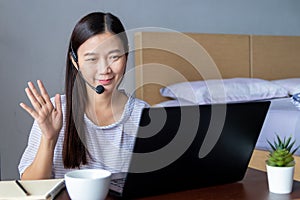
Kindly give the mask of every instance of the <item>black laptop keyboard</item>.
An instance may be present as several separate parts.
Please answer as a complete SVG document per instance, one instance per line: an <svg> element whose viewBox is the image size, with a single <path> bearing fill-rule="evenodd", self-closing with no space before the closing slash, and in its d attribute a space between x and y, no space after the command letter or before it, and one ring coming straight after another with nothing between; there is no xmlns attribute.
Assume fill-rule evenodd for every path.
<svg viewBox="0 0 300 200"><path fill-rule="evenodd" d="M125 178L118 178L120 179L115 179L111 180L111 184L119 187L123 187L125 182Z"/></svg>
<svg viewBox="0 0 300 200"><path fill-rule="evenodd" d="M125 182L125 179L127 178L118 178L116 179L112 179L110 183L110 190L114 191L116 194L120 195L122 194Z"/></svg>

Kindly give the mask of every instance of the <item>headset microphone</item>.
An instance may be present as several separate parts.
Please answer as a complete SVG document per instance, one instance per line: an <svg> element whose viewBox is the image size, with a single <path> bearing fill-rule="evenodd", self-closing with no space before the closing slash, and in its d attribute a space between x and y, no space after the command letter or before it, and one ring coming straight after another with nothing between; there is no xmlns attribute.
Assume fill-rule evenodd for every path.
<svg viewBox="0 0 300 200"><path fill-rule="evenodd" d="M96 93L98 94L102 94L104 91L105 90L103 86L102 85L98 85L95 89Z"/></svg>
<svg viewBox="0 0 300 200"><path fill-rule="evenodd" d="M86 81L81 72L78 67L78 72L81 77L84 81L86 83L87 83L90 88L94 90L97 94L101 94L103 93L105 89L102 85L98 85L97 87L92 86L91 84ZM71 46L71 54L74 60L77 64L78 66L78 59L72 47L72 44Z"/></svg>
<svg viewBox="0 0 300 200"><path fill-rule="evenodd" d="M84 80L84 82L88 84L88 86L92 89L98 94L102 94L103 93L105 89L102 85L98 85L97 87L92 86L89 82L86 81L82 74L80 70L78 70L78 72L83 80Z"/></svg>

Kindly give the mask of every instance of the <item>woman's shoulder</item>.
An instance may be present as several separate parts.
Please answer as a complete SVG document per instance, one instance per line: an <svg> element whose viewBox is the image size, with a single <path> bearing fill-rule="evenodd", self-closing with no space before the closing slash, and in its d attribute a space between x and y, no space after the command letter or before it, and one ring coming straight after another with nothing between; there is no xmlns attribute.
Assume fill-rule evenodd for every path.
<svg viewBox="0 0 300 200"><path fill-rule="evenodd" d="M144 108L145 107L150 107L150 105L146 102L138 98L132 97L130 98L132 98L132 102L134 105L135 106Z"/></svg>
<svg viewBox="0 0 300 200"><path fill-rule="evenodd" d="M60 96L61 104L63 112L65 111L66 107L66 95L65 94L61 94ZM54 96L50 98L51 101L54 106L55 106L55 99L54 101L55 97L56 96Z"/></svg>
<svg viewBox="0 0 300 200"><path fill-rule="evenodd" d="M62 94L60 95L61 103L65 103L66 101L66 95L64 94ZM50 98L51 102L54 103L55 96L54 96Z"/></svg>

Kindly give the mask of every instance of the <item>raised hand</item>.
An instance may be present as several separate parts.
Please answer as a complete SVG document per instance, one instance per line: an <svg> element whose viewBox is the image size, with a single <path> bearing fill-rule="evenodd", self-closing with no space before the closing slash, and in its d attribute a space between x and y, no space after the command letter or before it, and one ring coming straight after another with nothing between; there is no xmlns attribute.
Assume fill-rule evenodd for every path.
<svg viewBox="0 0 300 200"><path fill-rule="evenodd" d="M47 139L51 140L55 140L58 138L59 132L62 127L62 120L63 122L62 114L62 110L60 97L59 93L55 95L55 107L54 107L46 90L42 82L42 81L38 80L37 83L40 91L37 90L32 82L28 82L28 86L25 91L33 107L33 109L24 103L20 103L20 106L32 116L37 122L42 132L43 136Z"/></svg>

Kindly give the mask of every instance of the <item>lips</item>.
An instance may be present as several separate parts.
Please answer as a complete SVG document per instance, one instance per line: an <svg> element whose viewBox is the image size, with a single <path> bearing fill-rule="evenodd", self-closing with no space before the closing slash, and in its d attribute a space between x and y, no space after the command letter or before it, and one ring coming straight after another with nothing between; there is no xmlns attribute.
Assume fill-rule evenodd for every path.
<svg viewBox="0 0 300 200"><path fill-rule="evenodd" d="M103 85L107 85L111 83L113 78L108 78L110 79L103 79L99 80L99 83Z"/></svg>

